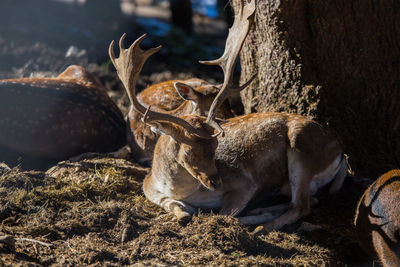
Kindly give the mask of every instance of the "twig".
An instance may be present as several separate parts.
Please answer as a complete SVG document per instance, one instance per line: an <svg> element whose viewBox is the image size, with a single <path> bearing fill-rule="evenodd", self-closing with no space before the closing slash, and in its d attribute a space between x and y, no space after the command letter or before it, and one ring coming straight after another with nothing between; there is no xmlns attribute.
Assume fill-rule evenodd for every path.
<svg viewBox="0 0 400 267"><path fill-rule="evenodd" d="M54 245L50 243L43 242L38 240L27 238L18 238L14 237L15 240L22 241L32 242L45 246L50 247L54 247Z"/></svg>

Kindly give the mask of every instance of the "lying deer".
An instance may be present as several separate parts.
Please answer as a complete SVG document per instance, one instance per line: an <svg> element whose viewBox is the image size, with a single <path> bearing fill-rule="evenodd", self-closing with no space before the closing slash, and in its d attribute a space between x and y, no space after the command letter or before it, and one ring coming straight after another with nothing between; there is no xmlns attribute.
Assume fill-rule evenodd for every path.
<svg viewBox="0 0 400 267"><path fill-rule="evenodd" d="M150 86L137 95L138 101L146 107L151 106L155 110L177 116L188 114L206 115L214 98L219 90L218 86L215 86L201 79L190 79L182 81L176 80L167 81ZM135 157L140 162L151 161L153 154L155 145L160 135L152 131L149 126L142 122L142 114L138 113L132 106L127 117L131 132L131 140L128 141ZM226 100L218 110L217 117L223 119L233 117L229 104Z"/></svg>
<svg viewBox="0 0 400 267"><path fill-rule="evenodd" d="M268 208L265 214L241 217L240 221L246 224L256 224L265 223L262 230L278 229L284 225L293 223L310 212L310 198L321 187L331 182L330 191L333 193L340 189L346 174L347 167L338 141L322 129L321 125L300 115L281 113L256 113L229 119L221 127L215 119L216 111L230 93L226 90L231 88L233 67L252 20L256 3L253 1L245 6L242 2L240 13L236 15L234 25L230 30L224 55L218 60L205 63L220 65L225 73L224 83L218 95L212 104L207 119L201 116L192 114L178 117L152 110L141 105L135 94L136 80L146 59L162 47L152 48L144 52L139 46L145 35L136 40L129 49L125 49L122 37L120 41L120 57L116 58L113 51L114 41L110 46L110 57L136 111L141 113L145 122L155 130L163 133L156 145L154 153L152 171L144 180L143 190L148 199L176 216L179 221L186 221L199 208L218 209L221 214L237 216L253 201L259 201L278 192L291 197L291 205L282 205Z"/></svg>
<svg viewBox="0 0 400 267"><path fill-rule="evenodd" d="M366 189L358 204L354 222L358 239L361 246L365 250L371 255L379 258L383 266L400 266L400 170L393 170L384 174Z"/></svg>
<svg viewBox="0 0 400 267"><path fill-rule="evenodd" d="M153 108L157 108L161 110L170 111L175 109L179 107L185 100L179 92L179 88L183 86L188 86L190 90L194 90L194 94L199 97L201 97L204 95L211 95L214 97L208 97L208 102L211 103L216 94L219 90L218 86L213 85L204 80L196 78L190 78L192 79L180 80L170 80L162 82L152 85L148 87L142 91L137 95L138 100L144 105L151 104ZM204 111L208 111L209 106L208 108L203 108Z"/></svg>
<svg viewBox="0 0 400 267"><path fill-rule="evenodd" d="M0 80L0 159L9 161L12 156L16 158L20 156L31 159L33 165L40 165L67 159L72 156L89 151L103 152L114 151L126 143L126 125L122 114L118 108L108 96L105 89L95 76L89 73L82 67L73 65L69 67L56 78L27 78Z"/></svg>

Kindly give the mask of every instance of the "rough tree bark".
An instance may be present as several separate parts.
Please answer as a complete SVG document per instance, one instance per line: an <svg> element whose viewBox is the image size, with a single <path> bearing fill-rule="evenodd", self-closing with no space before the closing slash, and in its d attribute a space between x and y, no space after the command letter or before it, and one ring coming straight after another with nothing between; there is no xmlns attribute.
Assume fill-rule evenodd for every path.
<svg viewBox="0 0 400 267"><path fill-rule="evenodd" d="M254 72L258 72L257 78L248 89L241 94L246 113L265 111L276 111L295 112L312 117L331 128L338 136L350 158L350 162L359 174L375 175L393 167L399 167L400 153L400 0L336 0L332 1L320 0L258 0L254 27L248 36L241 52L242 75L240 81L245 82ZM233 0L233 6L236 13L239 0Z"/></svg>

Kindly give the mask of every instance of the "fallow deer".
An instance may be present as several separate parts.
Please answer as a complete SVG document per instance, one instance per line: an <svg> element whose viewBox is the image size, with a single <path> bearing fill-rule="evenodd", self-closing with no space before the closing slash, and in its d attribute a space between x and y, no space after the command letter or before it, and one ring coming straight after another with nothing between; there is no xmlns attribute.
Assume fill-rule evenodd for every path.
<svg viewBox="0 0 400 267"><path fill-rule="evenodd" d="M107 152L116 150L126 143L126 124L120 110L108 96L106 90L97 78L80 66L72 65L56 78L27 78L0 80L0 160L10 161L11 157L16 158L20 156L29 159L30 165L44 167L48 164L71 157L88 151L99 152Z"/></svg>
<svg viewBox="0 0 400 267"><path fill-rule="evenodd" d="M387 267L392 266L400 266L400 170L393 170L384 174L366 189L359 202L357 208L354 222L358 239L361 247L374 257L378 257L383 266Z"/></svg>
<svg viewBox="0 0 400 267"><path fill-rule="evenodd" d="M175 109L179 107L184 101L184 100L178 92L176 86L175 88L175 83L179 84L183 84L188 86L196 92L205 95L212 94L215 96L219 89L218 87L211 84L204 80L196 78L190 78L192 79L180 80L170 80L151 85L136 95L138 99L143 105L149 105L151 104L154 109L155 106L161 110L170 111ZM214 97L210 97L210 99L211 103ZM208 110L208 108L204 110Z"/></svg>
<svg viewBox="0 0 400 267"><path fill-rule="evenodd" d="M152 48L144 52L139 46L145 35L136 40L129 48L125 49L122 38L120 42L120 56L116 59L113 49L114 41L110 46L110 57L135 109L143 115L145 122L164 134L159 138L155 148L151 173L144 179L143 190L148 199L176 216L179 221L186 221L199 208L218 209L221 214L237 216L253 201L259 201L278 192L291 197L291 204L267 208L268 213L258 215L241 217L240 222L247 224L259 224L268 222L257 230L264 231L278 229L284 225L292 223L310 212L310 198L321 187L331 182L330 192L335 192L340 189L346 174L347 167L342 150L337 140L330 135L317 123L300 115L283 113L256 113L229 119L221 127L215 119L216 111L225 98L232 83L232 70L237 56L252 22L255 8L255 0L245 5L241 2L240 12L236 15L234 24L230 30L224 54L221 59L207 63L220 65L224 71L225 77L222 88L212 105L207 119L201 116L191 114L178 117L154 111L141 105L135 95L136 80L146 59L162 47Z"/></svg>
<svg viewBox="0 0 400 267"><path fill-rule="evenodd" d="M215 97L219 90L219 87L200 79L195 78L186 80L171 80L153 85L140 92L137 96L139 102L146 107L151 106L153 110L166 113L177 116L181 116L186 114L207 115L209 109ZM151 161L153 154L155 145L160 135L152 131L149 126L143 123L141 114L131 107L127 117L128 122L131 132L131 136L128 142L135 157L141 162ZM225 101L218 110L217 117L223 119L233 117L228 101Z"/></svg>

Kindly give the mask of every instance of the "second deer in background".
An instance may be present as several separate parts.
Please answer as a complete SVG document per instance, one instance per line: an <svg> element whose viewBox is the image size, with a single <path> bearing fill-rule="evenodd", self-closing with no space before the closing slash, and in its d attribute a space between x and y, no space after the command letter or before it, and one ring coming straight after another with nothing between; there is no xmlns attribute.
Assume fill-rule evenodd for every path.
<svg viewBox="0 0 400 267"><path fill-rule="evenodd" d="M365 191L358 204L354 223L355 225L357 237L362 248L374 257L378 257L383 266L387 267L396 266L400 266L400 170L393 170L384 174L380 177L370 186Z"/></svg>
<svg viewBox="0 0 400 267"><path fill-rule="evenodd" d="M23 163L28 163L26 167L41 168L46 167L50 164L86 152L106 152L115 151L126 143L126 124L120 110L109 97L106 90L96 77L80 66L72 65L56 78L27 78L0 80L0 161L4 160L10 164L18 164L17 158L23 157Z"/></svg>

